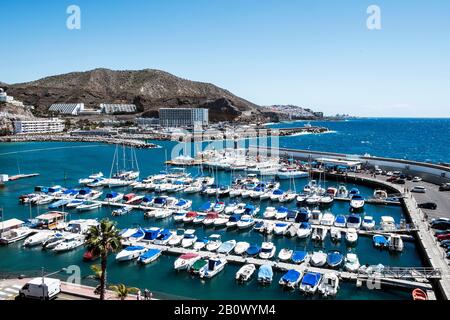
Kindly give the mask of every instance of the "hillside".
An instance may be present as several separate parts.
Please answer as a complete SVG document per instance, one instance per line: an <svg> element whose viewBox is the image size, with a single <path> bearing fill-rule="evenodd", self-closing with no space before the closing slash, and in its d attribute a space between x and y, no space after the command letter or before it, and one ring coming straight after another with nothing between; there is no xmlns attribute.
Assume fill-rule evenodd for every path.
<svg viewBox="0 0 450 320"><path fill-rule="evenodd" d="M75 72L43 78L36 81L7 85L8 93L26 104L33 105L40 114L44 114L52 103L84 102L86 107L95 108L101 103L135 103L138 107L138 111L144 115L153 115L160 107L206 107L210 109L210 116L213 121L232 120L245 115L253 114L253 117L259 115L258 106L212 84L192 81L180 78L163 71L148 69L136 71L115 71L107 69L96 69L91 71L81 72Z"/></svg>

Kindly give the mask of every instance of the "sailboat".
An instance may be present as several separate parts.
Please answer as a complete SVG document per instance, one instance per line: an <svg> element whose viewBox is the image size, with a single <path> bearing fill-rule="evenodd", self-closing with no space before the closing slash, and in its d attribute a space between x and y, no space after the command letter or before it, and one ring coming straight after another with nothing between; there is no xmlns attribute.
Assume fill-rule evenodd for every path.
<svg viewBox="0 0 450 320"><path fill-rule="evenodd" d="M123 148L123 166L121 169L119 166L119 157L118 153L119 149L117 144L115 151L111 168L110 174L110 178L102 180L102 184L110 188L130 186L139 176L140 174L137 158L135 152L133 148L130 149L130 155L131 169L127 164L126 150L124 145ZM115 172L113 172L115 166Z"/></svg>

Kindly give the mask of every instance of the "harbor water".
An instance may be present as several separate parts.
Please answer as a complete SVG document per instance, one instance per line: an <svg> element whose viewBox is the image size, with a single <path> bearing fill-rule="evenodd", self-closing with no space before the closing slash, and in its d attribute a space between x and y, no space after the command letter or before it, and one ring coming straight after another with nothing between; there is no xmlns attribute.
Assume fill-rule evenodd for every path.
<svg viewBox="0 0 450 320"><path fill-rule="evenodd" d="M0 144L0 157L1 171L9 174L38 172L41 176L7 183L0 191L0 205L4 210L4 219L17 218L24 220L47 211L47 206L33 207L18 204L18 195L31 192L35 185L76 187L78 179L99 171L109 175L115 147L110 145L89 143L46 143L34 142L32 143L12 143ZM201 280L184 272L175 272L173 268L174 256L162 255L160 259L150 265L142 266L135 262L125 263L116 263L112 255L109 261L108 278L110 284L125 283L130 286L136 286L169 295L199 299L245 299L250 297L256 299L319 299L319 296L303 297L298 291L292 292L283 291L277 283L283 273L275 272L273 284L263 287L259 286L255 278L251 282L241 285L235 282L234 276L240 265L228 264L223 272L209 280ZM393 266L419 267L424 265L414 242L405 242L404 252L393 254L386 250L382 251L374 248L370 237L360 236L357 245L349 248L344 240L337 244L333 244L328 237L324 244L318 247L309 240L300 240L274 236L265 236L253 231L233 231L195 226L199 238L215 233L221 234L223 240L234 239L258 244L266 240L274 242L278 251L283 248L313 251L337 249L344 253L350 251L357 253L361 264ZM44 268L48 273L72 265L78 265L84 278L91 274L90 265L99 262L88 263L82 261L83 248L62 254L40 250L41 248L22 248L20 242L8 246L0 247L0 273L18 273ZM80 214L75 211L68 211L69 219L110 217L122 228L140 225L146 227L155 226L173 229L184 226L177 226L170 217L164 220L144 219L142 211L133 211L128 215L117 217L111 217L111 207L102 207L101 209ZM336 299L410 299L410 292L396 289L370 290L366 288L356 288L355 283L342 283ZM169 155L174 142L158 142L162 149L148 149L136 150L142 178L163 170L167 149ZM401 207L391 206L379 206L366 204L364 213L374 217L378 223L383 215L393 216L397 223L404 217ZM193 210L197 209L206 201L215 199L200 195L188 195L174 194L174 196L193 200ZM335 202L329 210L336 215L349 213L349 204L345 202ZM285 189L294 188L299 192L307 182L307 179L297 179L294 186L288 181L283 181L281 187ZM231 178L229 172L219 171L217 177L220 184L229 184ZM347 188L358 187L364 197L372 197L373 189L357 185L347 184ZM254 203L261 206L261 215L267 205L279 206L266 201ZM335 186L338 182L326 181L324 185ZM198 168L188 168L195 176L198 172ZM295 201L284 205L291 208L296 206ZM305 137L290 137L290 139L304 139ZM124 193L128 189L116 189ZM245 199L241 202L250 202L252 199ZM230 198L224 198L224 202L229 202ZM345 151L333 150L331 146L328 151ZM319 141L323 136L314 138ZM390 157L396 154L385 154ZM310 149L316 149L314 144Z"/></svg>

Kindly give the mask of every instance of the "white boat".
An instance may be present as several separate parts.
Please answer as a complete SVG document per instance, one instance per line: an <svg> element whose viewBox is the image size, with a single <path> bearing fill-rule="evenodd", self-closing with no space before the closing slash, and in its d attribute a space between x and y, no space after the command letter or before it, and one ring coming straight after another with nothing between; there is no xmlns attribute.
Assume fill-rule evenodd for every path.
<svg viewBox="0 0 450 320"><path fill-rule="evenodd" d="M54 235L45 241L44 241L42 245L43 249L47 249L50 250L57 246L60 243L65 240L65 234L60 232L56 232Z"/></svg>
<svg viewBox="0 0 450 320"><path fill-rule="evenodd" d="M390 216L382 216L380 225L382 230L387 231L392 231L397 229L394 218Z"/></svg>
<svg viewBox="0 0 450 320"><path fill-rule="evenodd" d="M222 235L217 234L213 234L209 236L207 245L206 246L206 250L211 251L211 252L215 251L222 245L221 236Z"/></svg>
<svg viewBox="0 0 450 320"><path fill-rule="evenodd" d="M31 247L41 245L49 239L55 235L55 232L46 230L43 230L27 238L24 242L24 246L29 247Z"/></svg>
<svg viewBox="0 0 450 320"><path fill-rule="evenodd" d="M181 245L183 248L187 248L193 246L197 239L197 237L195 234L195 230L193 229L189 229L185 231L184 236L181 242Z"/></svg>
<svg viewBox="0 0 450 320"><path fill-rule="evenodd" d="M201 257L200 255L195 253L187 253L182 255L174 261L174 269L177 270L183 270L187 269L192 266L195 262L202 258Z"/></svg>
<svg viewBox="0 0 450 320"><path fill-rule="evenodd" d="M176 233L173 231L166 229L162 229L156 237L153 242L156 245L167 245Z"/></svg>
<svg viewBox="0 0 450 320"><path fill-rule="evenodd" d="M117 260L115 261L128 261L136 259L142 254L148 250L146 247L137 245L138 246L129 246L124 249L117 254L115 259Z"/></svg>
<svg viewBox="0 0 450 320"><path fill-rule="evenodd" d="M361 195L357 194L355 195L353 195L350 202L350 207L355 210L359 210L363 208L365 204L365 200L364 199Z"/></svg>
<svg viewBox="0 0 450 320"><path fill-rule="evenodd" d="M114 203L122 200L124 195L123 193L111 192L109 194L108 192L105 198L105 201Z"/></svg>
<svg viewBox="0 0 450 320"><path fill-rule="evenodd" d="M27 227L19 227L1 233L0 242L2 244L10 244L24 239L31 235L31 234L35 232L36 231Z"/></svg>
<svg viewBox="0 0 450 320"><path fill-rule="evenodd" d="M304 203L306 201L307 195L305 194L298 194L296 198L296 200L299 205Z"/></svg>
<svg viewBox="0 0 450 320"><path fill-rule="evenodd" d="M269 207L271 206L267 207L266 208L266 209L264 213L263 212L263 217L266 219L273 219L275 216L277 212L276 208L274 207Z"/></svg>
<svg viewBox="0 0 450 320"><path fill-rule="evenodd" d="M324 195L326 196L322 196L319 201L319 205L324 206L329 206L333 203L334 199L333 197L329 195Z"/></svg>
<svg viewBox="0 0 450 320"><path fill-rule="evenodd" d="M224 213L228 215L229 215L233 214L236 209L237 209L237 205L239 204L236 203L232 203L228 204L225 208Z"/></svg>
<svg viewBox="0 0 450 320"><path fill-rule="evenodd" d="M313 224L320 224L320 223L322 219L323 215L320 210L312 210L311 212L311 216L309 220L310 223Z"/></svg>
<svg viewBox="0 0 450 320"><path fill-rule="evenodd" d="M316 226L312 228L314 229L313 230L311 235L311 239L317 241L324 241L329 230L324 227L320 226Z"/></svg>
<svg viewBox="0 0 450 320"><path fill-rule="evenodd" d="M358 233L357 235L356 229L352 228L350 228L346 230L346 234L345 236L346 240L349 244L353 244L357 242L358 238Z"/></svg>
<svg viewBox="0 0 450 320"><path fill-rule="evenodd" d="M319 252L313 252L313 253L310 258L310 264L315 267L321 267L325 265L326 263L327 258L327 254L321 251L317 251Z"/></svg>
<svg viewBox="0 0 450 320"><path fill-rule="evenodd" d="M299 285L299 289L300 291L305 293L306 294L313 294L317 291L322 279L322 274L313 272L309 272L304 275L300 284Z"/></svg>
<svg viewBox="0 0 450 320"><path fill-rule="evenodd" d="M243 215L239 221L237 223L237 228L240 229L247 229L253 226L256 222L250 215Z"/></svg>
<svg viewBox="0 0 450 320"><path fill-rule="evenodd" d="M280 197L284 194L284 191L279 189L276 189L275 191L274 189L270 195L270 200L273 201L279 201Z"/></svg>
<svg viewBox="0 0 450 320"><path fill-rule="evenodd" d="M208 260L208 261L206 265L201 269L200 268L199 274L200 278L211 278L218 274L218 273L222 271L227 263L227 259L222 257L213 257Z"/></svg>
<svg viewBox="0 0 450 320"><path fill-rule="evenodd" d="M240 188L232 188L229 193L229 197L231 198L240 196L242 192L242 189Z"/></svg>
<svg viewBox="0 0 450 320"><path fill-rule="evenodd" d="M246 208L246 204L244 203L239 203L233 213L236 214L242 214L244 213Z"/></svg>
<svg viewBox="0 0 450 320"><path fill-rule="evenodd" d="M78 199L74 199L70 201L66 206L66 208L75 208L82 204L83 204L84 200Z"/></svg>
<svg viewBox="0 0 450 320"><path fill-rule="evenodd" d="M121 216L126 214L130 212L131 212L132 208L131 206L125 206L121 207L112 211L112 216Z"/></svg>
<svg viewBox="0 0 450 320"><path fill-rule="evenodd" d="M388 198L388 193L384 190L383 190L378 189L374 191L373 196L376 199L383 199L381 200Z"/></svg>
<svg viewBox="0 0 450 320"><path fill-rule="evenodd" d="M82 236L78 234L72 234L74 235L69 235L65 237L64 241L61 242L53 248L53 251L59 253L70 251L82 246L83 245L85 241L84 236Z"/></svg>
<svg viewBox="0 0 450 320"><path fill-rule="evenodd" d="M292 256L293 252L293 250L284 248L282 249L281 249L278 255L278 258L279 260L284 262L290 260Z"/></svg>
<svg viewBox="0 0 450 320"><path fill-rule="evenodd" d="M364 230L373 230L375 227L375 221L373 217L371 216L364 216L364 217L362 221L362 225L361 225Z"/></svg>
<svg viewBox="0 0 450 320"><path fill-rule="evenodd" d="M236 272L235 279L238 281L245 282L249 280L256 270L256 266L253 264L247 264L243 266Z"/></svg>
<svg viewBox="0 0 450 320"><path fill-rule="evenodd" d="M243 242L237 242L235 248L234 246L234 250L235 254L240 255L244 254L250 246L251 245L247 242L241 241Z"/></svg>
<svg viewBox="0 0 450 320"><path fill-rule="evenodd" d="M347 198L348 196L348 191L346 187L347 186L341 185L340 185L337 192L337 196L341 198Z"/></svg>
<svg viewBox="0 0 450 320"><path fill-rule="evenodd" d="M321 225L327 226L331 226L333 225L335 220L335 216L331 213L324 213L320 222Z"/></svg>
<svg viewBox="0 0 450 320"><path fill-rule="evenodd" d="M205 248L205 247L208 242L209 241L205 238L201 239L196 239L198 240L194 243L193 248L193 250L197 250L197 251L202 249Z"/></svg>
<svg viewBox="0 0 450 320"><path fill-rule="evenodd" d="M184 193L189 194L197 193L203 190L203 188L202 184L192 184L183 190Z"/></svg>
<svg viewBox="0 0 450 320"><path fill-rule="evenodd" d="M224 254L228 254L233 250L236 245L236 240L230 240L223 242L219 248L217 249L217 253Z"/></svg>
<svg viewBox="0 0 450 320"><path fill-rule="evenodd" d="M138 262L144 264L148 264L156 260L161 256L162 252L160 249L149 249L149 250L141 254L138 258Z"/></svg>
<svg viewBox="0 0 450 320"><path fill-rule="evenodd" d="M321 282L318 288L319 293L323 295L325 297L331 296L335 296L337 293L339 289L339 280L338 276L334 273L328 273L324 274Z"/></svg>
<svg viewBox="0 0 450 320"><path fill-rule="evenodd" d="M283 220L286 219L287 216L289 211L288 208L282 206L278 208L276 213L275 214L275 219L279 220Z"/></svg>
<svg viewBox="0 0 450 320"><path fill-rule="evenodd" d="M286 288L295 289L295 288L301 280L303 273L300 271L292 269L290 269L280 278L279 283L282 286Z"/></svg>
<svg viewBox="0 0 450 320"><path fill-rule="evenodd" d="M169 241L168 244L170 246L174 246L179 245L184 237L185 230L183 229L178 229Z"/></svg>
<svg viewBox="0 0 450 320"><path fill-rule="evenodd" d="M104 176L102 172L100 170L100 172L89 175L89 178L94 179L98 179L103 177Z"/></svg>
<svg viewBox="0 0 450 320"><path fill-rule="evenodd" d="M400 235L391 234L389 238L388 239L388 249L391 251L403 252L404 245L403 241Z"/></svg>
<svg viewBox="0 0 450 320"><path fill-rule="evenodd" d="M292 169L282 168L277 173L277 177L281 180L296 179L301 178L305 178L309 176L308 172Z"/></svg>
<svg viewBox="0 0 450 320"><path fill-rule="evenodd" d="M360 267L360 263L358 258L356 254L352 253L347 253L345 260L344 266L345 270L349 271L350 272L357 272Z"/></svg>
<svg viewBox="0 0 450 320"><path fill-rule="evenodd" d="M34 204L38 205L42 205L51 203L55 198L54 196L47 195L43 195L35 201L34 200Z"/></svg>
<svg viewBox="0 0 450 320"><path fill-rule="evenodd" d="M330 230L330 236L332 241L340 241L342 237L340 229L339 229L335 227L331 227Z"/></svg>
<svg viewBox="0 0 450 320"><path fill-rule="evenodd" d="M322 197L316 194L310 194L312 195L307 196L305 201L308 206L313 206L318 205Z"/></svg>
<svg viewBox="0 0 450 320"><path fill-rule="evenodd" d="M218 217L220 218L215 219L213 224L214 224L215 227L226 226L226 225L229 220L229 218L227 217L222 217L224 218Z"/></svg>
<svg viewBox="0 0 450 320"><path fill-rule="evenodd" d="M284 235L284 234L287 230L290 224L289 223L285 223L279 222L277 224L276 222L273 231L275 235Z"/></svg>
<svg viewBox="0 0 450 320"><path fill-rule="evenodd" d="M310 224L307 222L302 222L297 230L297 237L300 239L304 239L310 236L312 232L312 228Z"/></svg>
<svg viewBox="0 0 450 320"><path fill-rule="evenodd" d="M155 219L163 219L169 217L173 214L173 211L168 209L157 209L153 211L153 215Z"/></svg>
<svg viewBox="0 0 450 320"><path fill-rule="evenodd" d="M173 220L176 222L182 222L184 218L185 217L186 217L187 212L183 211L179 211L174 214L173 215Z"/></svg>
<svg viewBox="0 0 450 320"><path fill-rule="evenodd" d="M169 207L177 211L180 210L188 210L192 205L192 200L179 199L175 204Z"/></svg>
<svg viewBox="0 0 450 320"><path fill-rule="evenodd" d="M261 250L259 254L259 257L262 259L271 259L275 254L276 250L276 246L271 242L263 242L261 246Z"/></svg>
<svg viewBox="0 0 450 320"><path fill-rule="evenodd" d="M278 198L278 201L281 203L289 202L295 200L297 195L295 193L291 192L287 191L289 192L286 192Z"/></svg>
<svg viewBox="0 0 450 320"><path fill-rule="evenodd" d="M99 202L85 201L80 205L76 207L77 211L81 212L94 210L97 209L101 208L102 204L103 203Z"/></svg>

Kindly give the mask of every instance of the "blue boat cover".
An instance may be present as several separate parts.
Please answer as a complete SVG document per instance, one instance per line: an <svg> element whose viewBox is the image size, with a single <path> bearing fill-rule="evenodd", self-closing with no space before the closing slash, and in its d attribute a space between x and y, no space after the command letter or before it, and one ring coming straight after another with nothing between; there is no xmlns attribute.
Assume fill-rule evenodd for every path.
<svg viewBox="0 0 450 320"><path fill-rule="evenodd" d="M129 246L124 249L127 251L135 251L144 249L144 247L142 246Z"/></svg>
<svg viewBox="0 0 450 320"><path fill-rule="evenodd" d="M298 279L301 275L302 274L298 271L292 269L290 270L289 270L283 275L281 279L287 282L294 282L298 280Z"/></svg>
<svg viewBox="0 0 450 320"><path fill-rule="evenodd" d="M351 215L347 218L347 222L350 223L360 223L361 221L361 217L358 215Z"/></svg>
<svg viewBox="0 0 450 320"><path fill-rule="evenodd" d="M153 198L152 196L146 195L145 197L144 195L143 202L151 202Z"/></svg>
<svg viewBox="0 0 450 320"><path fill-rule="evenodd" d="M356 194L354 195L361 193L358 191L360 190L356 188L352 188L349 193L352 194Z"/></svg>
<svg viewBox="0 0 450 320"><path fill-rule="evenodd" d="M177 204L176 202L176 206L183 206L188 202L186 200L182 199L181 198L178 202Z"/></svg>
<svg viewBox="0 0 450 320"><path fill-rule="evenodd" d="M107 198L114 198L119 194L116 192L111 192L107 194L106 197Z"/></svg>
<svg viewBox="0 0 450 320"><path fill-rule="evenodd" d="M296 210L289 210L287 216L288 219L295 219L298 213Z"/></svg>
<svg viewBox="0 0 450 320"><path fill-rule="evenodd" d="M247 254L250 255L255 255L259 253L261 249L258 245L254 244L252 245L250 245L248 249L246 251Z"/></svg>
<svg viewBox="0 0 450 320"><path fill-rule="evenodd" d="M282 227L287 226L287 223L276 223L275 226L278 227Z"/></svg>
<svg viewBox="0 0 450 320"><path fill-rule="evenodd" d="M277 211L278 212L282 213L287 212L288 212L288 208L287 208L283 206L282 206L278 208Z"/></svg>
<svg viewBox="0 0 450 320"><path fill-rule="evenodd" d="M311 228L311 224L307 222L302 222L299 227L301 229L309 229Z"/></svg>
<svg viewBox="0 0 450 320"><path fill-rule="evenodd" d="M306 273L303 278L301 283L305 285L309 285L313 287L317 285L320 280L322 276L320 273L316 273L310 272L311 273Z"/></svg>
<svg viewBox="0 0 450 320"><path fill-rule="evenodd" d="M273 192L274 195L281 195L285 192L283 190L279 189L275 190Z"/></svg>
<svg viewBox="0 0 450 320"><path fill-rule="evenodd" d="M338 215L335 220L336 224L337 223L345 224L346 223L346 219L345 216L342 215Z"/></svg>
<svg viewBox="0 0 450 320"><path fill-rule="evenodd" d="M154 199L154 203L158 204L162 204L166 202L168 200L164 197L158 197Z"/></svg>
<svg viewBox="0 0 450 320"><path fill-rule="evenodd" d="M387 243L387 239L384 236L380 235L376 235L373 237L373 241L375 244L384 245Z"/></svg>
<svg viewBox="0 0 450 320"><path fill-rule="evenodd" d="M229 221L232 222L237 222L241 219L241 215L239 214L234 214L230 216Z"/></svg>
<svg viewBox="0 0 450 320"><path fill-rule="evenodd" d="M341 263L343 259L343 256L340 252L336 251L332 251L334 252L330 252L327 256L327 263L330 265L335 265Z"/></svg>
<svg viewBox="0 0 450 320"><path fill-rule="evenodd" d="M92 192L92 190L88 188L84 188L83 190L82 188L79 192L80 195L84 195L88 194Z"/></svg>
<svg viewBox="0 0 450 320"><path fill-rule="evenodd" d="M143 236L145 234L144 230L140 229L138 229L134 234L129 237L133 238L137 238Z"/></svg>
<svg viewBox="0 0 450 320"><path fill-rule="evenodd" d="M351 199L354 200L364 200L364 199L361 195L357 194L353 195Z"/></svg>
<svg viewBox="0 0 450 320"><path fill-rule="evenodd" d="M146 229L144 230L145 234L144 239L147 240L152 240L156 239L160 232L160 229L158 228L149 228L151 229Z"/></svg>
<svg viewBox="0 0 450 320"><path fill-rule="evenodd" d="M294 251L291 259L292 259L293 262L298 263L304 261L306 257L307 253L306 251Z"/></svg>
<svg viewBox="0 0 450 320"><path fill-rule="evenodd" d="M272 267L270 265L266 264L260 267L258 273L258 278L272 279L273 275Z"/></svg>
<svg viewBox="0 0 450 320"><path fill-rule="evenodd" d="M140 259L147 259L152 257L160 253L162 251L158 249L150 249L144 253L140 256Z"/></svg>
<svg viewBox="0 0 450 320"><path fill-rule="evenodd" d="M205 211L210 209L211 208L211 204L212 203L209 202L205 203L201 206L199 210L201 211Z"/></svg>

